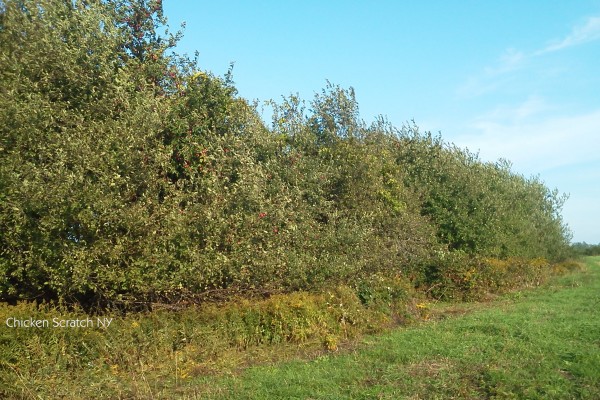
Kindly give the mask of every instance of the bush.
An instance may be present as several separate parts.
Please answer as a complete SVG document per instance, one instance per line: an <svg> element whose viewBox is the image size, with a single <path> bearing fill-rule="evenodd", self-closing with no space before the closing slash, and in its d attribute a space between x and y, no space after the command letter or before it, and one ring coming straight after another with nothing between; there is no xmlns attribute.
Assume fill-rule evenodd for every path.
<svg viewBox="0 0 600 400"><path fill-rule="evenodd" d="M484 257L472 257L455 252L449 257L445 257L434 264L430 265L421 284L422 289L434 298L446 300L471 301L484 299L488 294L495 294L526 287L538 286L542 283L552 274L557 273L556 266L552 266L545 258L530 259L516 258L500 259Z"/></svg>

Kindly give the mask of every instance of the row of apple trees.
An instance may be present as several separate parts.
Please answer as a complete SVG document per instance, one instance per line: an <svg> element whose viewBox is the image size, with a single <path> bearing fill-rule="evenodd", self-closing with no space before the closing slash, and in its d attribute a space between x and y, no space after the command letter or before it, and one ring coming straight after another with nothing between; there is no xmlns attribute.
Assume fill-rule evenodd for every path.
<svg viewBox="0 0 600 400"><path fill-rule="evenodd" d="M273 122L265 125L255 105L237 95L230 71L223 79L199 69L196 62L172 52L180 35L168 32L160 0L5 0L0 6L0 299L62 300L86 305L131 304L199 298L222 298L233 294L312 290L340 283L350 284L374 275L402 276L417 282L426 271L449 254L558 259L565 256L570 235L559 214L565 199L536 179L528 179L512 172L507 162L483 163L474 154L450 145L409 123L398 130L382 118L370 124L361 121L353 90L329 84L307 104L294 95L272 103Z"/></svg>

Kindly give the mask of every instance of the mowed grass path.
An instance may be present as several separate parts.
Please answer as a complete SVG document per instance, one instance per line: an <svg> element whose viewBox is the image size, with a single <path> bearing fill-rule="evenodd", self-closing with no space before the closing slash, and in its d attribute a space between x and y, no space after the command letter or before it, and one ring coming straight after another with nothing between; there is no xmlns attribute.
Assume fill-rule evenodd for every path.
<svg viewBox="0 0 600 400"><path fill-rule="evenodd" d="M559 278L539 288L511 294L488 303L464 305L439 305L441 315L468 311L463 315L431 321L412 327L398 329L383 335L365 338L355 349L344 354L329 354L310 361L297 361L275 365L249 368L240 374L228 377L200 377L182 387L183 398L222 399L542 399L600 399L600 257L586 258L588 269Z"/></svg>

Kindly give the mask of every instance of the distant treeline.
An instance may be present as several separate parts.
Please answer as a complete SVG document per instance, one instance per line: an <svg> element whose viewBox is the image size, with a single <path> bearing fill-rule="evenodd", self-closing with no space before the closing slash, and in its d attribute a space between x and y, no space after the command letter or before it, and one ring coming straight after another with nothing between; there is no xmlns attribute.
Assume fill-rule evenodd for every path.
<svg viewBox="0 0 600 400"><path fill-rule="evenodd" d="M600 243L595 245L584 242L572 243L571 247L575 255L586 256L591 256L600 255Z"/></svg>
<svg viewBox="0 0 600 400"><path fill-rule="evenodd" d="M353 90L329 84L307 103L293 95L271 103L273 123L264 124L256 105L238 96L230 72L222 79L199 69L195 61L171 54L179 36L160 32L164 22L160 1L126 0L85 1L5 0L0 11L0 300L49 299L98 304L177 300L193 297L219 298L234 293L267 293L317 289L329 285L354 283L375 275L404 277L416 286L432 284L449 265L478 257L561 260L568 255L570 235L560 214L565 197L536 179L513 173L507 161L487 162L409 123L397 128L381 117L371 124L361 120Z"/></svg>

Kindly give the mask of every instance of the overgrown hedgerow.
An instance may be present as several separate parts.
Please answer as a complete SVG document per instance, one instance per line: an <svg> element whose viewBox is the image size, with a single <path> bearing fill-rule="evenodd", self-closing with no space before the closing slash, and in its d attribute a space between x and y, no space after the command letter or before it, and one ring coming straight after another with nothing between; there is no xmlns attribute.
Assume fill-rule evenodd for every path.
<svg viewBox="0 0 600 400"><path fill-rule="evenodd" d="M3 2L0 17L0 300L14 302L21 299L61 301L90 308L116 306L127 309L150 307L152 303L171 303L211 297L230 298L243 293L322 292L337 286L363 287L365 282L399 279L437 292L470 293L514 278L501 275L481 259L492 258L527 269L540 256L551 262L565 258L570 237L559 213L565 199L536 178L527 179L511 171L508 162L488 163L409 124L399 130L382 118L369 125L361 120L353 91L329 84L307 105L294 95L272 103L273 123L267 127L255 106L237 95L230 70L223 79L200 70L194 61L171 53L179 36L160 32L165 22L160 1L126 0L87 1L11 0ZM361 300L367 303L386 291L362 291Z"/></svg>

